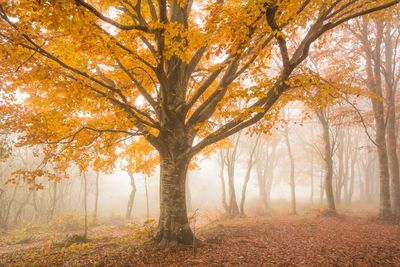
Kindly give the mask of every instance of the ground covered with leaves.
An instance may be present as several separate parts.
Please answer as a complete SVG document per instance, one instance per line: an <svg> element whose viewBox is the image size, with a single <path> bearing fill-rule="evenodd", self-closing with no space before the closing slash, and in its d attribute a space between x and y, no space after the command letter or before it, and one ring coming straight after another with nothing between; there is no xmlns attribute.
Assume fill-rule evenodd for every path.
<svg viewBox="0 0 400 267"><path fill-rule="evenodd" d="M59 243L48 244L32 248L3 253L0 256L0 265L13 266L49 266L53 265L76 266L191 266L195 265L200 266L400 266L400 225L395 222L383 222L375 220L370 216L349 214L336 217L320 216L317 211L301 215L289 215L275 214L267 216L262 216L216 220L196 230L200 238L204 241L195 255L191 246L163 247L154 244L146 238L154 229L155 223L151 222L141 227L131 227L131 232L123 236L100 236L92 239L86 243L78 243L67 246Z"/></svg>

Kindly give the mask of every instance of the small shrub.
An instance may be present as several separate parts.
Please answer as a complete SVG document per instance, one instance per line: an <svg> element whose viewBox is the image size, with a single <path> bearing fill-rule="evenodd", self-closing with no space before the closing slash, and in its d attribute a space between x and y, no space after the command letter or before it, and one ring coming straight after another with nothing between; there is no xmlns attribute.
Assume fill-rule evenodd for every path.
<svg viewBox="0 0 400 267"><path fill-rule="evenodd" d="M75 213L69 213L67 214L63 214L56 217L52 220L51 225L52 228L57 231L70 231L83 229L84 225L84 220L79 214Z"/></svg>

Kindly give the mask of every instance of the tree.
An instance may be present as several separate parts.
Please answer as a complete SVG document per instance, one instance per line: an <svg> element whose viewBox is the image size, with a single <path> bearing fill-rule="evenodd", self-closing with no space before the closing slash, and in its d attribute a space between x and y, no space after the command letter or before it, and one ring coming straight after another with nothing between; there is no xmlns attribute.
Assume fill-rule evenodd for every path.
<svg viewBox="0 0 400 267"><path fill-rule="evenodd" d="M295 179L295 162L289 137L289 131L288 122L286 121L286 123L284 123L284 132L285 142L287 149L290 161L290 181L289 181L291 192L291 214L295 215L296 214L297 214L296 204L296 200ZM288 120L289 120L289 115L286 119L286 114L284 114L285 120Z"/></svg>
<svg viewBox="0 0 400 267"><path fill-rule="evenodd" d="M249 156L247 163L247 168L242 188L240 205L239 208L240 214L245 217L244 204L245 206L246 194L247 186L251 176L252 169L255 163L255 153L260 139L260 135L258 135L253 145L250 147Z"/></svg>
<svg viewBox="0 0 400 267"><path fill-rule="evenodd" d="M91 148L104 152L104 145L141 135L158 151L160 158L160 215L158 233L155 239L163 243L192 243L194 237L188 223L185 198L185 180L190 160L206 147L223 139L268 117L268 113L279 106L279 98L288 90L293 71L306 59L313 42L327 32L354 18L397 5L398 0L360 1L296 1L221 1L205 4L201 10L195 10L193 1L109 1L98 3L80 0L54 1L33 1L24 0L4 2L0 7L0 26L2 67L6 93L19 91L29 95L22 105L10 111L13 123L6 124L13 130L24 133L22 144L43 143L51 144L64 154L61 158L68 160ZM265 74L260 75L271 62L270 57L275 46L279 50L281 71L267 78ZM242 109L226 111L222 108L240 100L247 104ZM239 82L244 75L254 80L256 86L247 87ZM227 118L224 124L217 124L219 116ZM291 42L299 36L303 36L299 43ZM110 148L105 150L112 155L116 155Z"/></svg>
<svg viewBox="0 0 400 267"><path fill-rule="evenodd" d="M99 183L100 173L98 172L96 172L95 187L95 198L94 205L93 220L93 224L95 225L97 224L98 210L99 190L100 191L99 187Z"/></svg>
<svg viewBox="0 0 400 267"><path fill-rule="evenodd" d="M239 214L239 207L237 203L235 184L235 171L236 163L238 159L238 155L239 143L241 135L241 132L238 133L230 138L231 144L227 147L221 149L220 154L220 177L222 185L222 202L225 212L227 216L235 216ZM225 185L224 170L226 166L226 171L228 178L228 187L229 199L227 203L226 199L226 192Z"/></svg>
<svg viewBox="0 0 400 267"><path fill-rule="evenodd" d="M380 218L384 219L392 217L392 210L390 188L392 188L393 206L393 211L395 215L399 214L400 208L400 182L398 161L396 147L396 135L395 94L399 76L393 73L396 64L393 58L393 45L395 42L392 38L396 38L397 31L391 30L391 12L386 13L382 13L380 18L375 17L365 18L357 24L357 28L350 30L360 43L359 49L366 61L365 68L366 79L365 83L369 90L377 96L371 99L372 108L375 124L375 140L371 139L372 143L376 146L377 150L380 173ZM381 100L384 99L388 107L385 115L385 103ZM383 91L386 87L386 98Z"/></svg>
<svg viewBox="0 0 400 267"><path fill-rule="evenodd" d="M328 204L328 208L326 214L331 215L336 215L336 208L333 190L332 179L333 181L333 155L334 145L332 144L329 124L326 110L317 110L317 116L320 122L322 130L324 148L323 153L323 159L325 163L325 177L324 184L326 196Z"/></svg>
<svg viewBox="0 0 400 267"><path fill-rule="evenodd" d="M255 162L256 173L260 198L262 202L265 211L270 210L270 196L274 175L274 170L276 166L278 161L277 152L277 147L279 143L279 138L276 133L274 136L276 138L269 138L266 140L262 140L258 146L257 152L255 156L256 157Z"/></svg>

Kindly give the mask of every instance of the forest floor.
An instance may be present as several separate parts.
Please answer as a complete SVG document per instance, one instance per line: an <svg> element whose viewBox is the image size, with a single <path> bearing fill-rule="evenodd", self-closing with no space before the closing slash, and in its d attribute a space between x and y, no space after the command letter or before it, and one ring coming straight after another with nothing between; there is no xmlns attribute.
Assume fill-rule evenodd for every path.
<svg viewBox="0 0 400 267"><path fill-rule="evenodd" d="M203 242L194 255L192 246L178 246L165 248L148 241L147 236L154 230L155 222L149 222L141 227L106 225L95 227L89 233L90 241L86 243L78 243L67 246L54 242L32 242L36 245L17 247L12 245L6 246L0 243L0 266L51 266L55 265L72 266L224 266L400 266L400 223L382 222L373 219L372 215L349 212L342 212L341 216L333 217L322 216L319 211L314 210L298 215L288 215L279 211L268 215L215 220L196 229L197 234Z"/></svg>

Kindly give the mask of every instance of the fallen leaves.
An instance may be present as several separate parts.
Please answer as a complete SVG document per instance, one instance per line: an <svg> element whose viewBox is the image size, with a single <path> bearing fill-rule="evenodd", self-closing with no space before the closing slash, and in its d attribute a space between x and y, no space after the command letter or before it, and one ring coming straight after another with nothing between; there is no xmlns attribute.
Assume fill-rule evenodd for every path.
<svg viewBox="0 0 400 267"><path fill-rule="evenodd" d="M197 257L193 256L191 246L178 246L167 249L153 243L138 246L137 240L127 237L94 240L90 244L90 253L78 247L73 250L44 249L31 249L4 255L0 259L0 264L22 266L26 265L31 262L48 262L56 265L73 266L87 266L88 264L96 266L125 266L129 265L138 266L148 265L155 266L400 266L400 225L393 223L381 223L365 217L349 216L331 217L308 215L291 216L285 215L274 215L270 217L262 216L257 217L239 218L216 222L202 227L199 231L199 235L205 242L198 248Z"/></svg>

